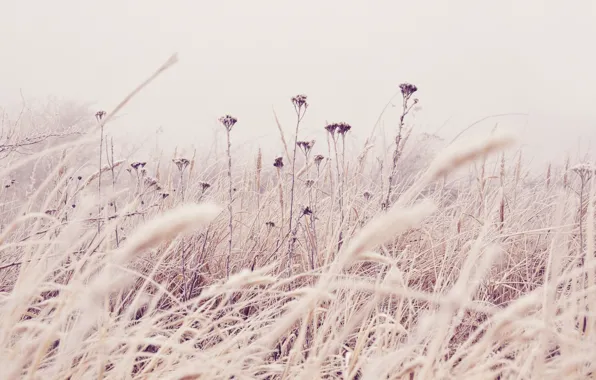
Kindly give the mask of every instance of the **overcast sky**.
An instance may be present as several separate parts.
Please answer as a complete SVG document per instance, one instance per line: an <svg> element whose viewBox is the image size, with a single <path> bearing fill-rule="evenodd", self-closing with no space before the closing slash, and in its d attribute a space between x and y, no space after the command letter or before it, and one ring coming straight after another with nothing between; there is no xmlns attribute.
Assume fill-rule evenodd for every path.
<svg viewBox="0 0 596 380"><path fill-rule="evenodd" d="M37 0L0 0L0 98L4 103L19 100L21 90L26 97L56 96L94 103L94 107L109 110L174 52L179 54L180 63L157 80L124 110L125 117L118 121L118 130L150 136L161 126L165 132L162 138L169 144L198 145L212 141L217 117L229 113L240 119L233 134L238 141L262 145L271 156L280 150L272 109L276 111L289 134L294 113L289 98L298 93L308 94L311 105L305 120L303 137L316 136L326 121L343 120L353 125L353 142L368 135L385 104L404 81L418 85L421 108L412 120L418 130L452 136L475 120L492 114L515 113L528 114L490 119L481 125L488 131L496 124L518 131L531 152L541 159L575 149L580 140L584 150L596 134L596 3L592 0L554 1L523 0L511 1L428 1L276 0L227 1ZM394 128L399 109L391 107L383 120L385 131Z"/></svg>

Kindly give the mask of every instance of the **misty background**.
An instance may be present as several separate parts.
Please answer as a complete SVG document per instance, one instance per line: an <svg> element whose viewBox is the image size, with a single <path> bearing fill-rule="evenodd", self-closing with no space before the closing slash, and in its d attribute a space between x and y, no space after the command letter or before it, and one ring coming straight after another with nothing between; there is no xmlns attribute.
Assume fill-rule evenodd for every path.
<svg viewBox="0 0 596 380"><path fill-rule="evenodd" d="M596 54L593 42L596 35L596 4L590 0L567 2L527 0L523 1L299 1L150 1L0 0L0 46L3 57L0 72L0 99L2 106L18 108L22 102L77 102L90 104L92 112L102 109L109 111L176 51L180 61L134 99L108 129L110 133L135 145L154 146L157 138L161 147L187 152L193 149L206 150L225 135L216 118L229 113L239 120L233 131L233 145L248 149L263 148L266 161L283 151L273 113L274 109L289 139L296 119L290 98L297 94L307 94L310 105L299 138L322 138L325 122L344 121L352 125L349 145L359 149L370 134L385 104L399 92L399 83L408 82L418 86L419 108L409 122L418 134L435 132L448 141L471 124L486 117L469 132L485 133L496 127L515 131L521 138L525 158L535 164L560 160L568 153L574 159L590 150L596 119ZM374 140L376 147L389 145L400 114L401 98L397 96L381 118Z"/></svg>

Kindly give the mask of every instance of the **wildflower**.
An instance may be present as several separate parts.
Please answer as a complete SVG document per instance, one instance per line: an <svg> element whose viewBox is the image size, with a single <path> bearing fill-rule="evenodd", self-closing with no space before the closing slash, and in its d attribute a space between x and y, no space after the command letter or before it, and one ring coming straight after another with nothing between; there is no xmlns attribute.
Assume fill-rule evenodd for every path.
<svg viewBox="0 0 596 380"><path fill-rule="evenodd" d="M366 191L363 193L363 197L368 201L372 198L372 194L370 192Z"/></svg>
<svg viewBox="0 0 596 380"><path fill-rule="evenodd" d="M190 164L190 161L188 159L184 158L177 158L172 160L176 165L178 167L179 171L184 171L186 167Z"/></svg>
<svg viewBox="0 0 596 380"><path fill-rule="evenodd" d="M303 215L312 215L312 211L309 206L305 206L307 207L304 207L303 211Z"/></svg>
<svg viewBox="0 0 596 380"><path fill-rule="evenodd" d="M315 181L312 179L307 179L305 183L308 188L312 187L314 185Z"/></svg>
<svg viewBox="0 0 596 380"><path fill-rule="evenodd" d="M320 154L319 154L314 157L314 161L317 166L321 165L320 164L324 158L324 156Z"/></svg>
<svg viewBox="0 0 596 380"><path fill-rule="evenodd" d="M412 84L407 83L403 83L399 85L400 89L401 89L402 95L404 98L408 98L418 90L416 86Z"/></svg>
<svg viewBox="0 0 596 380"><path fill-rule="evenodd" d="M131 162L131 167L136 170L140 169L138 168L143 168L146 164L146 162L133 162L132 164Z"/></svg>
<svg viewBox="0 0 596 380"><path fill-rule="evenodd" d="M351 129L351 126L349 124L342 122L337 124L337 130L339 134L344 135Z"/></svg>
<svg viewBox="0 0 596 380"><path fill-rule="evenodd" d="M333 137L335 136L335 132L338 126L338 124L337 123L333 123L325 126L325 128L329 134Z"/></svg>
<svg viewBox="0 0 596 380"><path fill-rule="evenodd" d="M310 140L312 141L298 141L297 144L302 150L306 157L307 156L308 156L313 147L315 143L315 140Z"/></svg>
<svg viewBox="0 0 596 380"><path fill-rule="evenodd" d="M161 190L161 186L155 177L147 176L144 180L146 186L149 188L153 186L157 187L156 188L156 190Z"/></svg>
<svg viewBox="0 0 596 380"><path fill-rule="evenodd" d="M101 110L97 112L96 112L95 116L97 121L101 121L106 115L106 112L102 110Z"/></svg>
<svg viewBox="0 0 596 380"><path fill-rule="evenodd" d="M271 228L275 227L275 223L271 221L269 221L265 223L268 228L269 229L273 229Z"/></svg>
<svg viewBox="0 0 596 380"><path fill-rule="evenodd" d="M279 169L283 168L284 164L283 163L283 157L279 156L280 157L275 158L273 166Z"/></svg>
<svg viewBox="0 0 596 380"><path fill-rule="evenodd" d="M47 215L53 216L54 215L58 212L57 211L56 209L48 209L50 210L46 210L45 213Z"/></svg>
<svg viewBox="0 0 596 380"><path fill-rule="evenodd" d="M163 199L167 198L169 195L169 193L167 192L163 192L159 193L159 196Z"/></svg>
<svg viewBox="0 0 596 380"><path fill-rule="evenodd" d="M222 124L228 131L229 132L231 131L233 126L236 124L237 120L237 119L230 115L226 115L224 116L219 118L219 120Z"/></svg>
<svg viewBox="0 0 596 380"><path fill-rule="evenodd" d="M308 107L307 98L307 96L302 94L300 95L293 96L291 100L295 107L300 108L304 107Z"/></svg>
<svg viewBox="0 0 596 380"><path fill-rule="evenodd" d="M573 171L577 174L583 179L581 180L585 180L591 177L591 176L595 171L595 170L590 163L581 163L570 169Z"/></svg>
<svg viewBox="0 0 596 380"><path fill-rule="evenodd" d="M199 182L200 187L201 185L202 192L204 192L212 186L208 183L206 182Z"/></svg>

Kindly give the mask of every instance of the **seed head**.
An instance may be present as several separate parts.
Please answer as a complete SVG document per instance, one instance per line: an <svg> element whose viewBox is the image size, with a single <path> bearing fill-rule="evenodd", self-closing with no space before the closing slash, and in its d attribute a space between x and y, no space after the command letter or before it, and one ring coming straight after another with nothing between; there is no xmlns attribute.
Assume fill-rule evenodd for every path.
<svg viewBox="0 0 596 380"><path fill-rule="evenodd" d="M337 129L338 125L337 123L333 123L326 125L325 128L329 134L331 134L333 138Z"/></svg>
<svg viewBox="0 0 596 380"><path fill-rule="evenodd" d="M283 157L279 156L280 157L275 158L273 166L280 169L283 168L284 164L283 163Z"/></svg>
<svg viewBox="0 0 596 380"><path fill-rule="evenodd" d="M402 95L404 98L408 98L418 90L416 86L412 84L408 83L403 83L399 85L400 89L401 89Z"/></svg>
<svg viewBox="0 0 596 380"><path fill-rule="evenodd" d="M204 192L209 188L212 186L208 183L206 182L199 182L200 187L201 185L202 191L203 192Z"/></svg>
<svg viewBox="0 0 596 380"><path fill-rule="evenodd" d="M273 229L271 228L275 227L275 223L271 221L269 221L265 223L268 228L269 229Z"/></svg>
<svg viewBox="0 0 596 380"><path fill-rule="evenodd" d="M312 141L298 141L297 144L301 149L305 155L306 156L308 156L313 147L315 143L315 140L310 140Z"/></svg>
<svg viewBox="0 0 596 380"><path fill-rule="evenodd" d="M95 116L97 121L101 121L106 115L106 112L102 110L101 110L97 112L96 112Z"/></svg>
<svg viewBox="0 0 596 380"><path fill-rule="evenodd" d="M190 164L190 161L188 159L184 158L177 158L172 160L176 165L178 167L179 171L184 171L186 167Z"/></svg>
<svg viewBox="0 0 596 380"><path fill-rule="evenodd" d="M156 191L157 190L161 190L162 188L156 178L150 176L146 176L144 180L145 185L149 188L153 186L155 186Z"/></svg>
<svg viewBox="0 0 596 380"><path fill-rule="evenodd" d="M297 95L291 98L292 103L298 108L304 107L308 107L307 98L307 96L302 94L298 95Z"/></svg>
<svg viewBox="0 0 596 380"><path fill-rule="evenodd" d="M146 162L133 162L132 164L131 162L131 167L136 170L140 169L138 168L143 168L146 164Z"/></svg>
<svg viewBox="0 0 596 380"><path fill-rule="evenodd" d="M315 182L313 179L308 179L305 181L306 187L308 187L309 188L313 186Z"/></svg>
<svg viewBox="0 0 596 380"><path fill-rule="evenodd" d="M314 157L315 164L320 165L320 164L324 158L324 156L320 154L319 154Z"/></svg>
<svg viewBox="0 0 596 380"><path fill-rule="evenodd" d="M303 215L312 215L312 211L309 206L305 206L307 207L304 207L303 211Z"/></svg>
<svg viewBox="0 0 596 380"><path fill-rule="evenodd" d="M337 124L337 132L342 135L345 135L351 128L352 127L348 124L343 122Z"/></svg>
<svg viewBox="0 0 596 380"><path fill-rule="evenodd" d="M585 163L581 163L577 165L570 169L573 171L577 174L584 180L590 178L591 176L595 171L591 164L587 162Z"/></svg>
<svg viewBox="0 0 596 380"><path fill-rule="evenodd" d="M167 198L169 195L169 193L167 192L163 192L159 193L159 196L163 199Z"/></svg>
<svg viewBox="0 0 596 380"><path fill-rule="evenodd" d="M219 118L220 123L229 131L231 131L234 125L236 124L237 120L237 119L230 115L226 115L224 116Z"/></svg>
<svg viewBox="0 0 596 380"><path fill-rule="evenodd" d="M372 198L372 194L370 192L366 191L363 194L363 196L367 201L371 199Z"/></svg>

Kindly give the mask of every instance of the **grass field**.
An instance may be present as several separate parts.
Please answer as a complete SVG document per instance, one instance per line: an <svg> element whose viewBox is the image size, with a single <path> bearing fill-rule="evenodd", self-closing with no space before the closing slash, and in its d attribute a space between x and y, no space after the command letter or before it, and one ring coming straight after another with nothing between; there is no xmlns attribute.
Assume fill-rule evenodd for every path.
<svg viewBox="0 0 596 380"><path fill-rule="evenodd" d="M261 150L239 162L234 155L234 129L243 122L227 114L220 119L229 148L208 167L196 156L143 161L116 160L108 137L111 116L118 112L98 113L93 131L75 140L24 157L1 169L4 178L0 268L0 359L2 379L377 379L586 379L593 376L596 318L590 308L596 302L593 169L588 163L555 163L542 173L528 172L512 136L498 132L476 139L455 141L421 169L412 170L404 155L410 144L409 110L417 103L415 85L402 84L401 123L395 127L392 153L378 161L371 153L370 144L355 152L344 149L352 126L339 121L325 126L326 141L301 139L300 126L308 111L308 98L300 94L287 101L297 114L290 134L280 126L280 157L265 162ZM49 153L61 157L26 199L17 193L10 178L18 166L42 162ZM92 160L96 173L82 174L74 159L91 145L103 153Z"/></svg>

